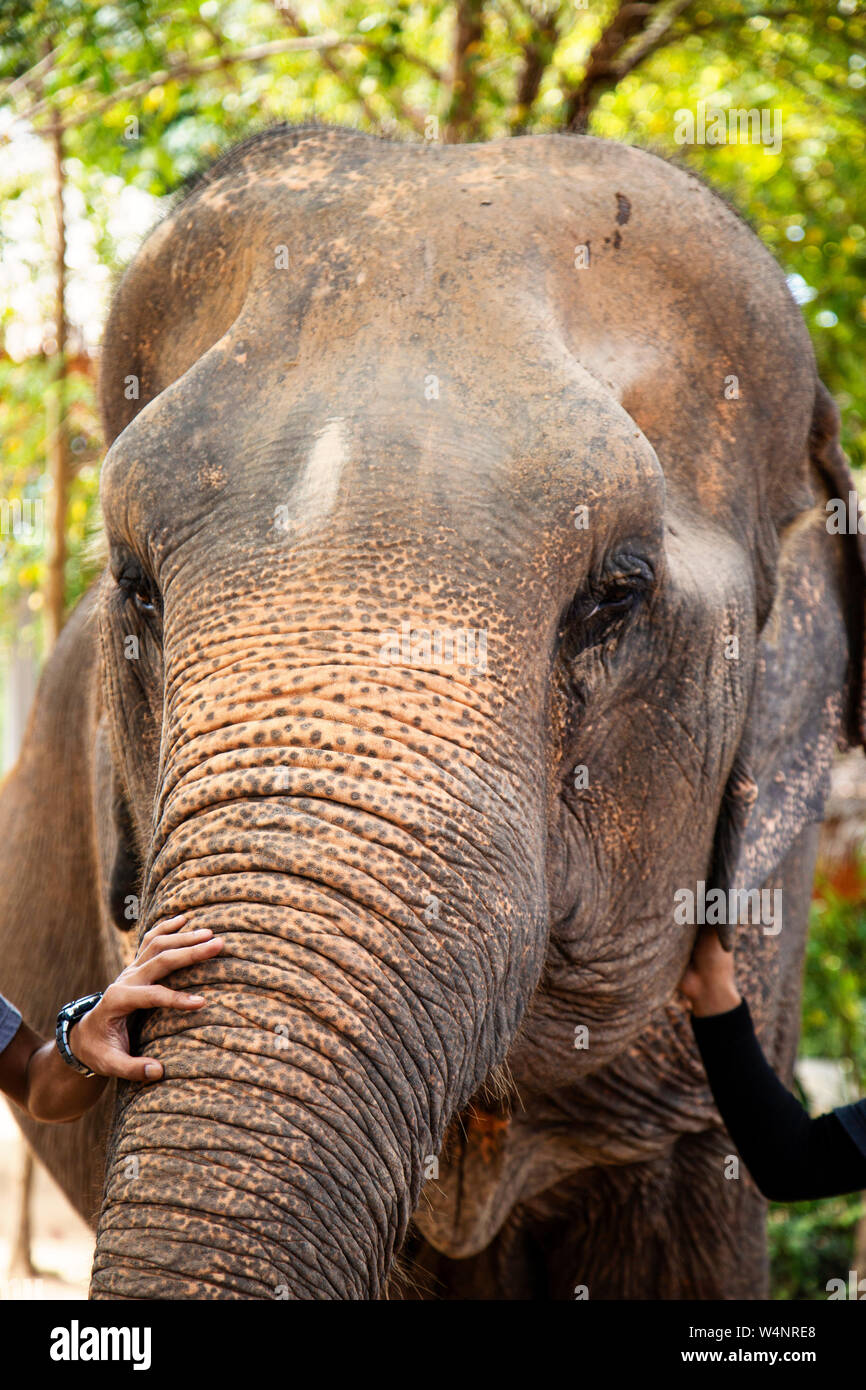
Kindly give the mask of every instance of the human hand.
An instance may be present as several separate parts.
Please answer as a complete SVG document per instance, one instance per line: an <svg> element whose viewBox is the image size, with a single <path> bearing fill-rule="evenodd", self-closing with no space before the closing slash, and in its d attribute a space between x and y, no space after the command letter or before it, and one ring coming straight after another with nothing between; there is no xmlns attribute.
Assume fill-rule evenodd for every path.
<svg viewBox="0 0 866 1390"><path fill-rule="evenodd" d="M205 1004L203 996L173 990L156 982L173 972L217 955L223 948L224 941L207 928L190 931L180 930L188 919L181 914L160 922L147 932L133 961L106 990L98 1004L69 1030L69 1045L75 1056L99 1076L119 1076L125 1079L155 1081L163 1076L163 1064L152 1058L131 1056L127 1019L134 1011L159 1007L193 1011Z"/></svg>
<svg viewBox="0 0 866 1390"><path fill-rule="evenodd" d="M697 936L690 961L679 985L679 990L689 1004L694 1014L699 1017L728 1011L738 1006L742 999L735 984L734 954L724 950L713 927L703 926Z"/></svg>

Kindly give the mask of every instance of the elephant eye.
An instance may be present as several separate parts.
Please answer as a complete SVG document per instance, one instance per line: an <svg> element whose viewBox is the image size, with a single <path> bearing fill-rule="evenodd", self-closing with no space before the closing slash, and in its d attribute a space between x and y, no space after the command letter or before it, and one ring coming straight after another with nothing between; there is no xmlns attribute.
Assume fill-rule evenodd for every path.
<svg viewBox="0 0 866 1390"><path fill-rule="evenodd" d="M140 565L134 562L127 562L117 577L118 586L126 602L130 603L140 613L146 616L154 615L160 611L160 599L156 589Z"/></svg>
<svg viewBox="0 0 866 1390"><path fill-rule="evenodd" d="M597 645L611 637L618 631L629 614L636 608L651 586L652 574L648 567L642 565L638 570L613 577L607 582L579 593L565 611L559 625L559 638L567 656L575 656L581 651Z"/></svg>
<svg viewBox="0 0 866 1390"><path fill-rule="evenodd" d="M623 584L613 588L593 603L591 607L584 617L585 622L598 618L610 619L626 613L637 600L638 592L634 587Z"/></svg>

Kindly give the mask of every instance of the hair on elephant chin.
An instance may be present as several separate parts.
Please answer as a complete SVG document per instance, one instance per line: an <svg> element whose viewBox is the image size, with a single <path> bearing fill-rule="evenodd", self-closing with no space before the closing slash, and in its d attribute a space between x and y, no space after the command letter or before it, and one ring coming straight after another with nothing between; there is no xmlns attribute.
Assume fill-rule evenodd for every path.
<svg viewBox="0 0 866 1390"><path fill-rule="evenodd" d="M410 1256L398 1253L395 1257L385 1286L381 1296L382 1301L421 1301L434 1300L443 1296L444 1286L440 1280L417 1264ZM410 1229L409 1244L412 1240L412 1234Z"/></svg>
<svg viewBox="0 0 866 1390"><path fill-rule="evenodd" d="M512 1108L513 1104L519 1101L517 1086L506 1059L492 1068L482 1084L472 1097L469 1104L481 1110L504 1113Z"/></svg>

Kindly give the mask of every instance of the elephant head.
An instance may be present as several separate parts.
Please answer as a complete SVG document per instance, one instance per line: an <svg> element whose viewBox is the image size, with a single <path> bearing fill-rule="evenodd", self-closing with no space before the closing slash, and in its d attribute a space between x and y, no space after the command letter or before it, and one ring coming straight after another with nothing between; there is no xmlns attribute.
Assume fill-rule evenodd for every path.
<svg viewBox="0 0 866 1390"><path fill-rule="evenodd" d="M200 1015L148 1014L142 1038L167 1072L160 1085L125 1088L110 1148L92 1288L96 1297L379 1297L454 1116L509 1113L509 1095L548 1096L588 1082L634 1051L653 1028L682 1026L672 996L696 931L674 917L675 893L702 882L752 888L768 881L819 810L834 739L857 720L860 580L856 557L824 527L825 489L846 485L834 411L817 379L807 335L780 272L747 228L695 179L644 153L596 140L547 136L468 147L402 147L346 131L281 128L256 137L219 161L146 241L117 292L104 341L101 391L109 447L100 485L110 560L93 601L105 733L116 782L114 903L141 891L141 929L178 910L225 937L224 954L187 975L209 1001ZM431 1184L417 1219L442 1248L464 1252L489 1238L523 1190L513 1172L482 1202L486 1215L469 1238L444 1186Z"/></svg>

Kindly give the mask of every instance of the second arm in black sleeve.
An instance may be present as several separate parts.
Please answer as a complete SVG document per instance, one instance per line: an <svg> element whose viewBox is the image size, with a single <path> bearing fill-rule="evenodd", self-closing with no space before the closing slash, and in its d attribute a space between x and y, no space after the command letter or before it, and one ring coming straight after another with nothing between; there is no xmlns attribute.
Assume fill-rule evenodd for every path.
<svg viewBox="0 0 866 1390"><path fill-rule="evenodd" d="M773 1201L797 1201L838 1195L866 1188L866 1158L834 1112L812 1119L778 1078L765 1057L754 1029L746 1000L736 1008L721 1014L692 1018L693 1029L719 1113L746 1166L763 1195Z"/></svg>

